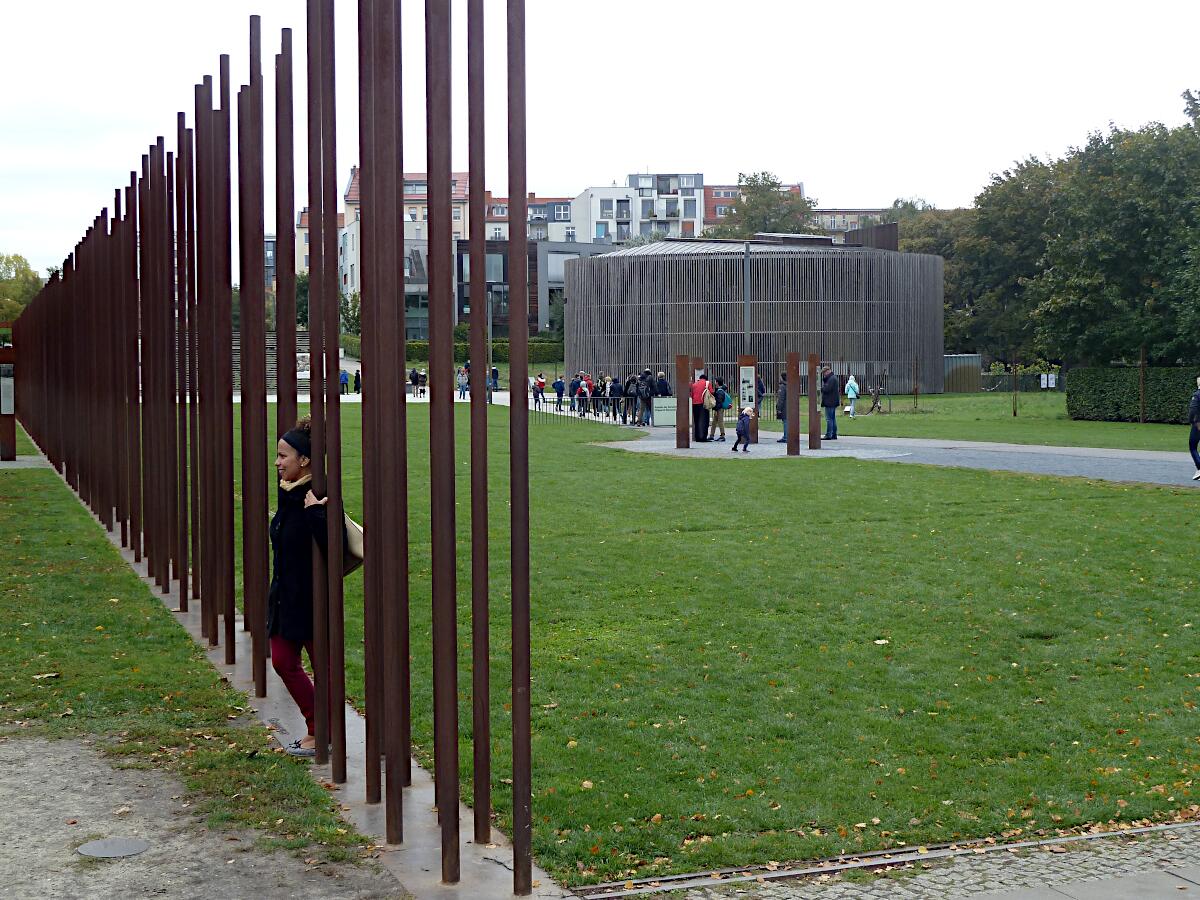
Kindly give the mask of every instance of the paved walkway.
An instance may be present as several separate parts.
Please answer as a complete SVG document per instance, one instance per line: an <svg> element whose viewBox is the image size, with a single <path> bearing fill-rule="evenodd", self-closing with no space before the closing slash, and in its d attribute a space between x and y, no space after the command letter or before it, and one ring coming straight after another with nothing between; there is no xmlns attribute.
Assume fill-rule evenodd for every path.
<svg viewBox="0 0 1200 900"><path fill-rule="evenodd" d="M806 437L801 437L801 453L797 461L845 457L893 462L1019 472L1044 475L1069 476L1111 481L1145 483L1200 488L1200 483L1190 480L1195 471L1187 452L1152 451L1011 444L1003 443L879 437L844 437L834 442L823 442L820 450L808 451ZM646 452L689 457L731 457L733 433L730 428L728 442L699 444L684 450L676 449L674 429L654 428L642 440L607 443L603 445L632 452ZM759 445L753 445L749 453L738 452L738 458L748 460L786 457L786 445L776 442L782 433L762 431Z"/></svg>
<svg viewBox="0 0 1200 900"><path fill-rule="evenodd" d="M1055 844L1052 849L1012 854L1004 851L957 857L951 861L909 865L866 882L848 881L832 875L762 884L751 881L670 893L677 900L724 900L737 896L752 900L953 900L960 897L981 900L1161 900L1200 895L1200 828L1188 828L1141 838L1109 837L1080 844Z"/></svg>

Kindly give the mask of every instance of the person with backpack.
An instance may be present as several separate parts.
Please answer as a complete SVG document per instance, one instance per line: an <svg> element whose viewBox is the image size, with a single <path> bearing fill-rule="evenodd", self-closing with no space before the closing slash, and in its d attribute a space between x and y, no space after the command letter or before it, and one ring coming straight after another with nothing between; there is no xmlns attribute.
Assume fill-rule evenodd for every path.
<svg viewBox="0 0 1200 900"><path fill-rule="evenodd" d="M850 375L845 388L846 395L848 403L846 410L849 418L855 418L855 403L860 394L859 386L854 376Z"/></svg>
<svg viewBox="0 0 1200 900"><path fill-rule="evenodd" d="M416 398L417 395L417 391L419 380L419 373L417 368L413 367L409 374L409 379L411 386L411 395Z"/></svg>
<svg viewBox="0 0 1200 900"><path fill-rule="evenodd" d="M534 408L538 409L542 408L546 385L544 374L539 372L534 382L533 391Z"/></svg>
<svg viewBox="0 0 1200 900"><path fill-rule="evenodd" d="M622 415L622 424L637 425L638 391L638 380L634 374L630 374L624 382L623 391L625 399Z"/></svg>
<svg viewBox="0 0 1200 900"><path fill-rule="evenodd" d="M556 411L561 411L566 385L561 376L556 376L555 381L551 384L556 393Z"/></svg>
<svg viewBox="0 0 1200 900"><path fill-rule="evenodd" d="M732 397L726 389L723 378L719 377L715 380L716 388L713 393L715 398L715 405L712 410L712 418L708 436L708 441L713 441L719 428L720 437L715 439L719 442L724 442L726 438L724 424L724 414L726 409L732 408Z"/></svg>
<svg viewBox="0 0 1200 900"><path fill-rule="evenodd" d="M750 444L751 418L753 411L752 407L745 407L739 414L735 428L735 440L734 444L731 448L732 452L737 452L739 443L743 444L743 452L748 452Z"/></svg>
<svg viewBox="0 0 1200 900"><path fill-rule="evenodd" d="M672 393L670 385L666 377L665 372L659 370L657 377L657 388L656 395L660 397L671 397Z"/></svg>
<svg viewBox="0 0 1200 900"><path fill-rule="evenodd" d="M638 424L644 426L650 425L652 414L652 400L655 394L655 386L651 376L651 369L645 369L638 379L637 393L641 409Z"/></svg>
<svg viewBox="0 0 1200 900"><path fill-rule="evenodd" d="M821 404L824 409L826 422L826 432L822 440L837 440L836 412L841 400L841 388L839 379L829 365L822 367L821 378Z"/></svg>
<svg viewBox="0 0 1200 900"><path fill-rule="evenodd" d="M578 406L578 415L581 419L585 417L587 413L589 404L589 398L591 393L591 389L586 374L580 378L579 386L577 390Z"/></svg>
<svg viewBox="0 0 1200 900"><path fill-rule="evenodd" d="M1196 471L1191 480L1200 481L1200 452L1197 451L1200 444L1200 377L1197 377L1197 390L1191 398L1189 406L1189 422L1191 427L1189 439L1189 450L1196 467Z"/></svg>
<svg viewBox="0 0 1200 900"><path fill-rule="evenodd" d="M428 376L426 370L420 370L418 377L418 397L424 398L426 396L428 381Z"/></svg>
<svg viewBox="0 0 1200 900"><path fill-rule="evenodd" d="M693 421L693 439L699 443L708 441L709 412L712 399L709 383L704 372L700 372L690 387L690 397L692 405Z"/></svg>

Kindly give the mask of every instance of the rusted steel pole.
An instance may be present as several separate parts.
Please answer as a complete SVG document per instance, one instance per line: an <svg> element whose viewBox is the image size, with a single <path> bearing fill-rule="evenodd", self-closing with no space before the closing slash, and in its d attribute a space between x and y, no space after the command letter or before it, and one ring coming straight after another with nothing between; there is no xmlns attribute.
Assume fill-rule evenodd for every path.
<svg viewBox="0 0 1200 900"><path fill-rule="evenodd" d="M178 456L181 446L178 436L176 342L177 332L175 320L176 309L177 273L175 230L175 154L168 151L165 155L164 181L162 191L164 206L162 241L162 264L163 290L161 304L163 393L162 398L162 430L165 450L162 459L165 489L163 500L167 518L168 556L171 566L164 592L169 592L171 575L182 583L182 569L186 562L186 548L182 558L180 553L182 537L179 514L180 484L187 474L178 467ZM160 137L160 149L165 144Z"/></svg>
<svg viewBox="0 0 1200 900"><path fill-rule="evenodd" d="M187 273L187 376L188 398L188 429L193 438L189 443L190 499L190 543L191 599L200 599L200 471L198 446L200 442L198 378L197 263L194 131L189 127L185 130L184 159L185 203L185 225L188 248Z"/></svg>
<svg viewBox="0 0 1200 900"><path fill-rule="evenodd" d="M429 219L429 377L432 619L434 740L436 795L441 831L441 876L444 883L456 883L460 877L458 801L459 797L457 673L454 410L450 378L453 370L453 308L451 218L451 12L449 0L425 0L428 211Z"/></svg>
<svg viewBox="0 0 1200 900"><path fill-rule="evenodd" d="M529 297L528 284L526 164L526 45L524 0L507 0L509 209L510 215L509 260L510 300L510 435L512 667L512 706L514 894L523 896L532 893L532 808L530 687L530 590L528 380Z"/></svg>
<svg viewBox="0 0 1200 900"><path fill-rule="evenodd" d="M487 844L491 838L491 775L489 635L487 408L484 382L487 372L481 361L486 358L486 259L484 37L484 0L470 0L468 10L468 108L469 156L470 358L477 361L470 374L471 568L472 649L472 710L474 843Z"/></svg>
<svg viewBox="0 0 1200 900"><path fill-rule="evenodd" d="M217 265L217 315L215 364L219 387L216 412L218 417L218 494L219 560L220 564L219 589L224 618L224 658L227 665L235 664L236 607L234 581L234 551L232 384L232 287L231 130L230 61L229 55L220 55L220 89L221 103L217 119L217 193L216 202L218 215L214 234L217 244L215 258Z"/></svg>
<svg viewBox="0 0 1200 900"><path fill-rule="evenodd" d="M364 384L361 408L364 544L364 695L366 709L364 758L365 800L372 805L382 800L382 777L381 762L383 746L384 707L382 700L383 646L382 583L379 577L379 506L376 495L379 488L377 463L380 447L377 432L377 393L373 383ZM375 95L376 41L387 37L380 29L378 3L373 0L358 0L358 35L360 194L360 304L362 345L360 360L363 371L375 375L378 302L378 263L375 236L380 214L375 193Z"/></svg>
<svg viewBox="0 0 1200 900"><path fill-rule="evenodd" d="M347 778L343 580L343 538L344 530L342 484L340 405L340 280L338 268L338 245L335 95L334 0L321 0L321 88L323 257L326 375L325 385L327 398L325 413L328 564L328 617L330 731L332 743L331 781L343 784Z"/></svg>
<svg viewBox="0 0 1200 900"><path fill-rule="evenodd" d="M141 287L141 303L139 309L140 358L139 374L141 417L141 477L143 485L145 524L143 539L148 577L158 582L158 541L160 533L157 517L157 472L152 452L155 445L153 430L154 420L150 398L158 383L154 378L154 332L152 320L156 290L153 274L154 246L151 236L153 216L150 206L149 178L151 169L149 155L143 155L141 161L141 176L138 182L138 247L139 283Z"/></svg>
<svg viewBox="0 0 1200 900"><path fill-rule="evenodd" d="M336 259L324 260L322 196L323 170L322 139L321 35L322 19L321 0L307 0L308 170L310 257L309 327L310 341L310 411L312 427L312 490L318 498L326 497L325 458L324 338L325 332L324 305L337 299L325 297L326 281L323 274L326 263L336 266ZM314 657L312 661L316 702L315 714L316 762L323 765L329 761L330 724L329 690L328 581L326 559L314 544L313 567Z"/></svg>
<svg viewBox="0 0 1200 900"><path fill-rule="evenodd" d="M677 354L675 358L676 404L676 449L686 449L690 447L691 430L690 419L691 412L689 387L691 380L689 357L685 354Z"/></svg>
<svg viewBox="0 0 1200 900"><path fill-rule="evenodd" d="M256 696L266 697L266 611L269 582L268 537L266 362L265 305L265 249L263 147L263 83L261 65L261 19L257 16L250 16L250 83L239 96L246 102L240 110L244 133L239 132L239 196L243 213L239 230L243 255L240 297L243 556L243 593L244 619L252 636L252 667Z"/></svg>
<svg viewBox="0 0 1200 900"><path fill-rule="evenodd" d="M128 326L125 316L127 290L124 262L124 246L126 223L123 213L122 191L119 187L114 193L112 243L111 248L113 285L111 315L113 324L112 339L112 370L114 381L115 416L112 425L116 455L114 461L114 475L116 479L117 514L120 524L122 547L131 547L129 523L129 468L126 462L129 454L128 439L128 407L126 391L125 362L127 354Z"/></svg>
<svg viewBox="0 0 1200 900"><path fill-rule="evenodd" d="M820 417L819 396L820 383L819 374L819 356L815 354L809 354L807 362L808 376L808 449L813 450L820 449L821 445L822 426ZM799 402L798 390L795 402ZM798 442L798 421L797 423L797 444Z"/></svg>
<svg viewBox="0 0 1200 900"><path fill-rule="evenodd" d="M276 300L277 438L293 427L297 420L296 345L295 189L292 36L291 29L284 28L281 35L281 51L276 57L276 126L275 130L276 194Z"/></svg>
<svg viewBox="0 0 1200 900"><path fill-rule="evenodd" d="M177 448L176 467L179 489L177 505L177 555L180 564L177 574L179 581L179 609L187 612L190 588L189 495L188 434L188 390L187 386L189 269L190 247L187 227L186 152L187 141L185 115L180 111L177 115L177 155L175 159L176 284L175 351L177 398L175 410L177 433Z"/></svg>
<svg viewBox="0 0 1200 900"><path fill-rule="evenodd" d="M787 386L785 408L787 424L786 432L787 446L787 455L799 455L800 433L799 425L801 381L800 353L788 352L785 358L785 362L787 377ZM811 378L809 384L811 410ZM811 416L810 418L810 443L811 441Z"/></svg>
<svg viewBox="0 0 1200 900"><path fill-rule="evenodd" d="M126 220L123 238L122 262L126 294L125 298L124 321L126 337L122 361L125 379L127 446L126 466L129 495L130 542L136 563L141 561L143 550L142 527L141 413L139 399L139 297L137 235L138 224L137 175L131 171L129 185L125 187Z"/></svg>
<svg viewBox="0 0 1200 900"><path fill-rule="evenodd" d="M201 609L202 631L212 647L217 642L217 626L219 566L216 527L217 494L215 409L217 398L213 360L214 347L216 266L214 260L215 194L214 135L215 125L211 76L205 76L197 90L196 107L196 202L198 267L197 282L197 360L200 433L206 437L199 444L201 491Z"/></svg>

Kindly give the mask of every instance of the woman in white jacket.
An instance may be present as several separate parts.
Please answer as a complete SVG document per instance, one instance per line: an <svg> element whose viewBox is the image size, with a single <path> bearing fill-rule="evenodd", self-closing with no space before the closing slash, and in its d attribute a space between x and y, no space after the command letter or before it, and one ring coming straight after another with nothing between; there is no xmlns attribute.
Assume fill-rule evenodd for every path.
<svg viewBox="0 0 1200 900"><path fill-rule="evenodd" d="M848 405L846 409L847 414L851 418L855 417L854 409L856 401L860 394L860 388L854 376L850 375L845 388L845 392L848 400Z"/></svg>

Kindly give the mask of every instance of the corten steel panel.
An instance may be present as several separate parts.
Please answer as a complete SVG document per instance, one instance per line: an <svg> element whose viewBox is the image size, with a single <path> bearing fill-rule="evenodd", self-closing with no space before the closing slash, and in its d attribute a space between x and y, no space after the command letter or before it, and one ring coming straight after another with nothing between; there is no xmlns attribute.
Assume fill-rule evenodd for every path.
<svg viewBox="0 0 1200 900"><path fill-rule="evenodd" d="M676 407L676 447L680 449L689 448L691 435L690 420L690 396L687 392L686 387L691 381L690 362L689 357L685 354L675 355Z"/></svg>
<svg viewBox="0 0 1200 900"><path fill-rule="evenodd" d="M340 410L339 311L337 208L338 198L336 163L334 12L333 0L321 0L321 40L322 222L326 373L325 386L327 397L325 411L328 568L328 593L329 699L332 754L331 780L335 783L346 782L345 685L343 583L343 519Z"/></svg>
<svg viewBox="0 0 1200 900"><path fill-rule="evenodd" d="M810 354L807 361L808 371L808 407L807 411L808 421L808 442L810 450L820 449L821 445L822 429L821 412L818 401L820 393L820 386L819 357L815 354Z"/></svg>
<svg viewBox="0 0 1200 900"><path fill-rule="evenodd" d="M277 438L293 427L297 419L296 346L295 188L292 31L284 28L281 37L281 51L276 57L276 251L276 292Z"/></svg>
<svg viewBox="0 0 1200 900"><path fill-rule="evenodd" d="M197 279L197 371L200 433L210 437L199 443L201 498L201 614L202 632L212 646L216 644L219 566L216 523L216 447L215 416L216 398L214 365L212 360L215 298L214 226L215 210L214 163L214 115L212 109L212 78L206 75L196 93L195 170L198 270Z"/></svg>
<svg viewBox="0 0 1200 900"><path fill-rule="evenodd" d="M125 288L123 322L125 335L122 361L126 403L126 478L128 490L130 541L135 561L141 562L143 546L142 534L143 522L142 508L141 435L139 390L139 349L138 332L140 295L139 291L137 253L137 198L136 173L130 173L130 184L124 189L126 218L121 250L123 275Z"/></svg>
<svg viewBox="0 0 1200 900"><path fill-rule="evenodd" d="M474 842L488 844L491 830L490 703L488 579L488 524L487 421L485 366L476 364L470 375L471 547L473 803ZM483 0L470 0L468 11L468 91L470 288L470 358L481 361L487 358L485 316L476 314L486 303L485 165L484 22Z"/></svg>
<svg viewBox="0 0 1200 900"><path fill-rule="evenodd" d="M312 425L312 490L318 498L326 497L325 454L325 399L324 392L325 304L337 298L326 298L324 271L326 264L336 266L336 259L324 259L323 200L322 105L321 64L322 56L321 30L323 18L320 0L307 0L308 185L310 237L310 410ZM313 561L314 669L316 758L318 765L329 762L330 723L328 699L329 691L328 577L325 556L314 548Z"/></svg>
<svg viewBox="0 0 1200 900"><path fill-rule="evenodd" d="M510 291L510 348L510 456L512 676L513 800L514 894L525 895L532 893L532 807L530 691L530 604L528 376L529 301L527 235L524 225L527 219L526 138L526 48L524 0L509 0L507 10L508 106L508 140L510 220L519 224L509 239Z"/></svg>
<svg viewBox="0 0 1200 900"><path fill-rule="evenodd" d="M182 446L178 436L177 379L178 373L176 353L177 332L176 319L177 275L179 267L175 229L176 218L175 173L175 153L167 151L165 155L165 215L163 235L163 298L161 318L162 326L164 390L163 395L163 428L165 453L162 462L167 492L166 499L168 554L171 565L167 586L169 591L171 576L182 582L181 569L186 559L186 548L181 557L182 532L180 526L180 491L186 491L186 470L179 467L179 453Z"/></svg>
<svg viewBox="0 0 1200 900"><path fill-rule="evenodd" d="M776 384L786 350L803 346L853 372L865 387L885 378L893 391L909 392L913 357L921 356L922 393L941 391L942 321L942 261L940 257L866 249L809 248L756 244L751 246L751 334L748 348L744 335L744 246L673 241L567 262L566 369L625 373L662 365L680 345L694 348L708 360L713 374L731 377L739 353L757 355L766 384Z"/></svg>
<svg viewBox="0 0 1200 900"><path fill-rule="evenodd" d="M189 442L190 504L190 545L191 599L200 599L200 504L199 421L197 289L197 253L194 130L187 127L183 147L185 194L185 234L188 246L187 277L187 357L188 429L194 439Z"/></svg>
<svg viewBox="0 0 1200 900"><path fill-rule="evenodd" d="M363 569L364 587L364 690L366 711L364 761L366 803L379 803L382 798L381 756L383 748L384 708L381 695L383 642L380 591L376 557L378 507L373 493L378 490L377 455L378 442L374 385L363 384L362 413L363 451L362 455L364 539L366 558ZM374 90L376 34L379 30L379 4L372 0L358 0L358 35L360 194L360 275L362 338L361 361L364 371L374 367L377 355L373 345L378 338L377 310L378 264L375 239L379 213L375 195L375 117Z"/></svg>
<svg viewBox="0 0 1200 900"><path fill-rule="evenodd" d="M795 352L787 352L786 357L787 388L786 397L786 425L787 455L798 455L799 451L800 388L801 384L800 371L800 354Z"/></svg>
<svg viewBox="0 0 1200 900"><path fill-rule="evenodd" d="M188 306L189 284L188 273L190 249L187 224L186 155L186 127L184 114L180 111L177 115L177 140L178 152L175 158L176 290L175 307L175 363L177 398L175 417L177 432L177 446L176 469L178 476L177 524L176 529L180 611L187 611L190 590L189 495L187 374L188 354Z"/></svg>
<svg viewBox="0 0 1200 900"><path fill-rule="evenodd" d="M454 296L452 280L451 197L451 87L450 0L426 0L426 124L429 224L429 280L430 466L434 742L436 795L441 831L441 880L455 884L460 876L458 799L459 790L457 696L457 665L454 434L453 395L448 375L453 369L453 334Z"/></svg>

